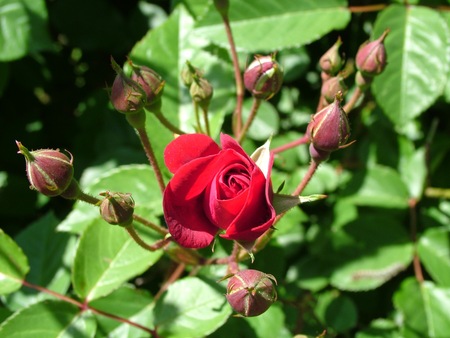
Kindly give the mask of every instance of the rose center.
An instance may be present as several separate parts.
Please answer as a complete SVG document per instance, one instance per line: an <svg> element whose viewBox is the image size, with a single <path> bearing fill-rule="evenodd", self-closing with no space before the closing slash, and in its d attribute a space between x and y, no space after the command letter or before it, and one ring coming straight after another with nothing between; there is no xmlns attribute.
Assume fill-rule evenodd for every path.
<svg viewBox="0 0 450 338"><path fill-rule="evenodd" d="M248 189L250 182L250 177L248 171L240 169L232 169L222 176L220 181L221 189L221 194L220 199L227 199L232 198L237 195L243 190Z"/></svg>

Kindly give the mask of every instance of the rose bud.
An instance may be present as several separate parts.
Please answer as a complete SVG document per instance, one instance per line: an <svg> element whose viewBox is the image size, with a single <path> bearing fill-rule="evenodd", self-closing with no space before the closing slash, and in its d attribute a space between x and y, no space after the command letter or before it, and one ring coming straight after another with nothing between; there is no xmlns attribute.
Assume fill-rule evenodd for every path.
<svg viewBox="0 0 450 338"><path fill-rule="evenodd" d="M337 150L345 146L350 134L350 129L347 115L340 105L342 98L342 94L340 91L336 96L334 102L321 110L313 116L308 126L307 131L311 142L314 146L315 149L330 152Z"/></svg>
<svg viewBox="0 0 450 338"><path fill-rule="evenodd" d="M274 96L280 89L283 81L283 71L281 67L275 59L275 55L260 56L258 55L252 63L248 67L244 74L244 85L252 94L255 98L260 99L268 100Z"/></svg>
<svg viewBox="0 0 450 338"><path fill-rule="evenodd" d="M133 219L134 208L135 204L131 194L127 193L112 193L108 191L99 194L105 197L102 201L99 208L101 216L104 220L110 224L114 225L127 226L131 224Z"/></svg>
<svg viewBox="0 0 450 338"><path fill-rule="evenodd" d="M380 74L384 69L386 65L387 60L386 52L384 44L384 40L389 32L389 30L385 30L381 36L377 40L370 42L365 42L359 49L356 56L356 65L358 70L363 74L369 76L374 76Z"/></svg>
<svg viewBox="0 0 450 338"><path fill-rule="evenodd" d="M344 77L337 75L339 76L334 76L325 81L322 85L321 91L321 95L325 98L326 104L328 104L332 103L335 99L336 94L340 91L344 94L346 93L347 89L347 87L344 81Z"/></svg>
<svg viewBox="0 0 450 338"><path fill-rule="evenodd" d="M276 284L276 280L274 276L255 270L250 269L237 272L228 282L226 298L228 302L235 311L246 317L250 317L257 316L265 312L277 299L277 295L274 283Z"/></svg>
<svg viewBox="0 0 450 338"><path fill-rule="evenodd" d="M61 195L69 186L73 178L74 169L73 168L73 159L70 153L70 158L58 150L46 149L42 149L34 151L30 151L19 142L15 141L19 149L18 153L25 155L27 176L32 188L47 196L51 197Z"/></svg>
<svg viewBox="0 0 450 338"><path fill-rule="evenodd" d="M182 81L185 86L189 88L194 80L194 76L197 76L197 78L201 78L203 76L203 72L199 69L195 67L188 61L186 61L186 63L182 69L181 72L180 76Z"/></svg>
<svg viewBox="0 0 450 338"><path fill-rule="evenodd" d="M117 74L112 86L110 99L114 107L118 112L126 114L129 113L135 113L141 111L147 102L147 96L145 92L139 84L128 77L125 74L118 64L111 58L112 67L116 72Z"/></svg>
<svg viewBox="0 0 450 338"><path fill-rule="evenodd" d="M210 101L213 95L213 88L211 84L204 78L199 78L194 76L194 80L190 87L190 94L192 98L202 109L206 111L208 109Z"/></svg>
<svg viewBox="0 0 450 338"><path fill-rule="evenodd" d="M340 36L333 46L320 58L319 63L321 69L324 73L328 74L333 75L338 73L342 67L343 61L339 53L339 49L342 43Z"/></svg>
<svg viewBox="0 0 450 338"><path fill-rule="evenodd" d="M162 79L160 75L150 68L145 66L137 66L132 63L132 68L131 79L141 86L144 91L146 95L146 106L150 106L160 99L162 95L165 83Z"/></svg>

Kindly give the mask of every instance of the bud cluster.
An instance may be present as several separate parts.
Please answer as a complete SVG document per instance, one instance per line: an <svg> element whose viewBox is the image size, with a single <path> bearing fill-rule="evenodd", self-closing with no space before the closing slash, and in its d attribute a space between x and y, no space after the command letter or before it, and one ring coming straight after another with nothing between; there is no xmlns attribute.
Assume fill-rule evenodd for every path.
<svg viewBox="0 0 450 338"><path fill-rule="evenodd" d="M183 68L181 72L181 77L182 81L187 88L189 88L189 92L193 101L197 103L204 111L207 111L213 94L213 87L207 79L203 77L203 72L199 69L195 67L188 61L186 61L186 65Z"/></svg>
<svg viewBox="0 0 450 338"><path fill-rule="evenodd" d="M147 108L158 102L163 92L165 82L162 79L156 72L148 67L135 65L130 60L131 68L132 68L131 77L127 76L120 66L111 58L112 67L117 73L111 89L111 94L110 99L115 109L119 112L126 114L132 114L141 112L143 108L147 107Z"/></svg>
<svg viewBox="0 0 450 338"><path fill-rule="evenodd" d="M100 206L99 210L102 217L108 223L113 225L128 226L132 223L135 203L130 193L114 193L107 191L99 194L105 198L100 202Z"/></svg>

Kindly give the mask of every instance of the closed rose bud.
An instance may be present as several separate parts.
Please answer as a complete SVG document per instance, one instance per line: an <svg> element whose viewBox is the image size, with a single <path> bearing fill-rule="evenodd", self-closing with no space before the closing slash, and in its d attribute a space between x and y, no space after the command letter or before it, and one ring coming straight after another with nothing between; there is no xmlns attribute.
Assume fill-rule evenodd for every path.
<svg viewBox="0 0 450 338"><path fill-rule="evenodd" d="M32 188L47 196L51 197L61 195L69 186L73 178L74 169L73 168L73 158L69 152L70 158L58 150L44 149L30 151L19 142L15 141L19 149L18 153L25 155L27 176Z"/></svg>
<svg viewBox="0 0 450 338"><path fill-rule="evenodd" d="M343 61L339 52L339 49L342 43L340 36L333 46L320 58L319 63L321 70L327 74L333 75L338 73L342 67Z"/></svg>
<svg viewBox="0 0 450 338"><path fill-rule="evenodd" d="M314 144L312 142L309 147L309 150L311 158L314 162L319 163L323 162L329 159L331 152L327 151L325 151L315 148Z"/></svg>
<svg viewBox="0 0 450 338"><path fill-rule="evenodd" d="M193 66L189 61L186 61L186 63L182 68L180 76L182 81L185 86L189 88L191 85L194 79L194 77L199 78L203 77L203 72L199 69L198 68Z"/></svg>
<svg viewBox="0 0 450 338"><path fill-rule="evenodd" d="M111 58L112 67L113 67L117 74L112 86L110 99L114 107L118 112L126 114L139 112L143 109L147 102L147 96L145 92L139 84L128 77L125 74L118 64Z"/></svg>
<svg viewBox="0 0 450 338"><path fill-rule="evenodd" d="M213 88L211 84L204 78L195 78L194 76L194 80L190 87L190 94L192 98L202 109L206 111L208 109L210 101L213 95Z"/></svg>
<svg viewBox="0 0 450 338"><path fill-rule="evenodd" d="M386 65L387 59L386 52L384 44L384 40L389 32L389 30L385 30L379 38L374 41L364 43L359 49L356 56L356 64L357 68L362 74L370 76L374 76L380 74L384 69Z"/></svg>
<svg viewBox="0 0 450 338"><path fill-rule="evenodd" d="M347 115L342 108L340 104L342 97L342 93L339 92L336 96L334 102L315 114L312 118L308 126L307 131L309 138L315 149L330 152L337 150L345 146L350 134L350 129Z"/></svg>
<svg viewBox="0 0 450 338"><path fill-rule="evenodd" d="M240 314L246 317L258 316L266 311L277 299L277 295L274 283L276 284L276 280L274 276L255 270L250 269L237 272L228 282L226 298L233 309Z"/></svg>
<svg viewBox="0 0 450 338"><path fill-rule="evenodd" d="M110 224L114 225L127 226L131 224L133 219L134 207L135 204L133 199L129 193L115 193L107 191L99 194L104 197L100 205L100 213L103 219Z"/></svg>
<svg viewBox="0 0 450 338"><path fill-rule="evenodd" d="M265 56L255 56L255 60L249 65L244 74L244 84L247 90L250 91L255 98L260 99L268 100L274 96L280 89L283 81L283 71L281 67L277 62L274 55L269 55Z"/></svg>
<svg viewBox="0 0 450 338"><path fill-rule="evenodd" d="M345 96L346 90L347 92L347 87L342 76L338 75L339 76L334 76L323 82L321 90L321 94L324 98L327 104L328 104L332 103L335 99L337 93L342 92Z"/></svg>
<svg viewBox="0 0 450 338"><path fill-rule="evenodd" d="M156 102L161 98L163 91L165 83L162 79L160 75L150 68L145 66L139 66L132 64L132 68L131 79L141 86L144 91L146 95L146 106L150 106Z"/></svg>

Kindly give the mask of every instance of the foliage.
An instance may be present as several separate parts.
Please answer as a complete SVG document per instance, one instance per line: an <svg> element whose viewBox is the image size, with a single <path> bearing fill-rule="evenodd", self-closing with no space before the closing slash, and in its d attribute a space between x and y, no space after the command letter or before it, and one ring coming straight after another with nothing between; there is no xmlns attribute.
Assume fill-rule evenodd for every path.
<svg viewBox="0 0 450 338"><path fill-rule="evenodd" d="M275 53L284 70L283 87L271 100L262 102L241 146L250 154L270 137L272 150L302 138L320 99L321 80L318 60L340 37L346 62L342 73L349 88L344 98L351 128L350 145L332 153L328 161L321 163L301 195L327 195L327 199L312 198L288 211L275 226L272 238L253 253L253 262L243 249L237 261L240 269L256 269L275 276L279 298L262 316L248 318L236 317L225 299L227 267L233 246L218 236L212 249L186 250L164 237L165 225L160 187L154 168L147 164L138 138L122 114L115 112L108 96L115 75L110 63L111 56L129 72L131 63L151 67L165 80L161 112L169 122L187 133L197 132L195 108L179 74L188 61L200 69L215 90L207 111L211 136L218 141L221 132L232 135L236 93L233 63L223 21L211 0L113 2L104 0L86 1L0 0L0 140L2 145L0 177L0 336L22 337L291 337L297 335L328 337L447 337L450 324L450 190L448 177L450 140L450 1L384 1L375 6L366 1L327 0L317 1L266 0L230 1L229 17L242 72L257 54ZM67 148L74 157L75 175L84 192L97 197L106 190L133 194L135 212L156 226L152 229L134 221L136 232L145 243L162 243L155 251L146 251L123 227L106 224L96 207L85 202L46 197L28 189L22 156L18 156L14 139L33 148ZM348 105L356 91L354 59L360 45L381 35L386 29L387 66L352 106ZM309 146L302 144L276 153L272 174L272 187L276 193L291 194L310 168ZM154 111L148 112L145 127L166 183L173 176L164 166L163 152L173 137ZM247 91L243 104L243 122L252 115L252 97Z"/></svg>

